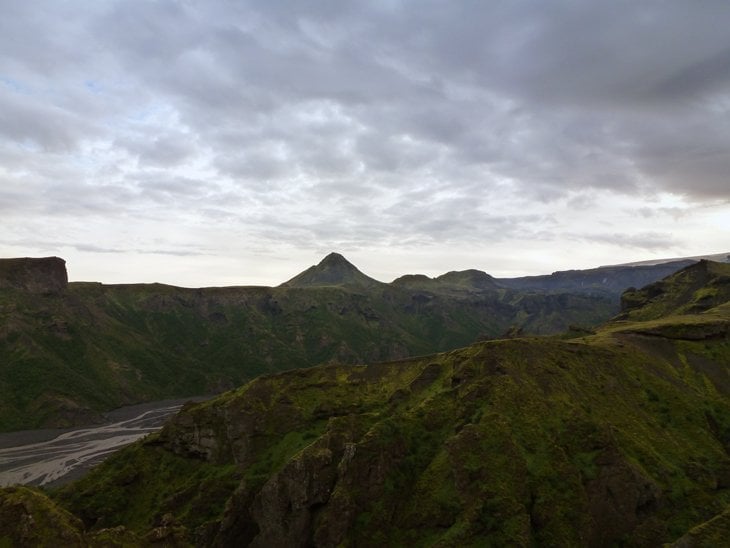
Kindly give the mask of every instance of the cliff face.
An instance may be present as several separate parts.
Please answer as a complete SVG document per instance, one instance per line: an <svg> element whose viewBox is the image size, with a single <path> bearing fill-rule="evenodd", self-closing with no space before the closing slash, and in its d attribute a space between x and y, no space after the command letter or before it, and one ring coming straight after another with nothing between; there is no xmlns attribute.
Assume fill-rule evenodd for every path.
<svg viewBox="0 0 730 548"><path fill-rule="evenodd" d="M13 288L35 293L47 294L58 293L66 289L68 282L68 278L64 260L57 257L49 257L47 258L24 258L0 259L0 288Z"/></svg>

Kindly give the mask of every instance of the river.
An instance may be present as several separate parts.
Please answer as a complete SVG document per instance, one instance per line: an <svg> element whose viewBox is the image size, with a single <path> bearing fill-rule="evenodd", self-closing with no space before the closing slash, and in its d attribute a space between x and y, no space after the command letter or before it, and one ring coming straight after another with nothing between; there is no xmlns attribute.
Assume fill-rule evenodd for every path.
<svg viewBox="0 0 730 548"><path fill-rule="evenodd" d="M0 433L0 486L19 484L47 486L57 486L80 477L91 468L119 449L161 428L166 420L180 409L186 401L203 401L205 397L169 400L124 407L110 412L104 415L108 422L102 425L71 429L53 429Z"/></svg>

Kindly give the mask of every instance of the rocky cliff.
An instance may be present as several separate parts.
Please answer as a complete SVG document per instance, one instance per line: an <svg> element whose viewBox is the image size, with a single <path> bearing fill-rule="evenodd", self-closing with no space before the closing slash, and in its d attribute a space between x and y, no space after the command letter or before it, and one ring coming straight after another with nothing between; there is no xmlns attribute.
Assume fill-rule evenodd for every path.
<svg viewBox="0 0 730 548"><path fill-rule="evenodd" d="M68 278L64 260L57 257L50 257L46 258L24 258L0 259L0 288L13 288L35 293L57 293L63 291L68 286Z"/></svg>

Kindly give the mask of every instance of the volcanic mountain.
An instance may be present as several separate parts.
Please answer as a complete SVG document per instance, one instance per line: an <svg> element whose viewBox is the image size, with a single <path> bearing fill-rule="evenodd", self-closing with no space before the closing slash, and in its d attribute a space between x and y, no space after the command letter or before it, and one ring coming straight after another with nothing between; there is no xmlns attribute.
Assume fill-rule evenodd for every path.
<svg viewBox="0 0 730 548"><path fill-rule="evenodd" d="M370 288L385 285L381 282L367 276L340 254L334 252L329 254L317 265L312 266L278 287L316 287L339 286Z"/></svg>

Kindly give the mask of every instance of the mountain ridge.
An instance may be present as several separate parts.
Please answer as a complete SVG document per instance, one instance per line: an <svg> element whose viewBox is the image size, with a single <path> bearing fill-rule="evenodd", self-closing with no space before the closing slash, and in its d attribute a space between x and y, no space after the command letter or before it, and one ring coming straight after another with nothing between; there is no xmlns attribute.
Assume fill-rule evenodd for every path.
<svg viewBox="0 0 730 548"><path fill-rule="evenodd" d="M484 271L475 268L458 271L451 271L432 277L421 274L403 274L389 283L382 282L366 275L340 253L330 251L318 264L311 266L278 286L264 286L236 285L227 287L325 287L332 286L371 287L389 285L437 289L441 286L447 286L452 289L474 290L504 288L554 291L567 289L579 291L599 290L619 294L628 287L642 287L689 265L704 260L715 262L730 262L730 253L690 257L658 261L644 261L613 265L606 265L588 269L576 269L557 271L550 274L523 276L508 278L496 278ZM38 278L46 276L50 292L62 290L69 284L64 260L58 257L29 258L0 258L0 287L14 287L23 289L23 281L32 283L33 272ZM149 283L127 283L123 284L101 284L108 286L129 286L154 285ZM185 289L215 289L215 287L185 288L171 284L156 284L163 286ZM100 283L96 282L69 282L74 283ZM725 260L714 260L707 257Z"/></svg>
<svg viewBox="0 0 730 548"><path fill-rule="evenodd" d="M101 420L100 413L114 407L154 400L220 392L260 374L333 362L349 364L392 360L458 348L479 340L495 339L510 334L558 334L572 328L578 333L619 314L619 291L591 287L576 290L571 277L567 287L515 289L501 286L498 280L479 270L452 271L433 279L419 275L402 277L389 285L367 277L341 255L333 254L305 272L301 287L264 287L182 288L160 284L107 285L91 282L68 282L63 259L39 259L54 266L59 284L50 290L46 278L33 275L0 288L0 426L4 430L82 425ZM0 271L27 272L14 266L28 261L0 260ZM659 272L651 267L638 269L644 277ZM623 278L625 290L634 277Z"/></svg>
<svg viewBox="0 0 730 548"><path fill-rule="evenodd" d="M383 545L466 545L483 544L523 546L648 546L685 539L720 538L730 519L730 331L719 337L696 338L695 326L717 321L730 323L728 302L697 313L660 315L654 320L611 321L593 334L574 339L536 338L487 341L449 352L394 362L354 366L328 365L264 376L212 400L188 406L157 435L124 449L79 481L60 490L51 502L83 521L71 531L88 537L119 535L129 539L149 538L153 530L204 546ZM679 271L665 286L678 288L688 273ZM651 332L659 324L665 332Z"/></svg>
<svg viewBox="0 0 730 548"><path fill-rule="evenodd" d="M4 430L82 425L101 420L100 413L115 407L158 399L177 398L219 392L261 374L331 362L351 364L396 359L460 347L480 338L495 338L517 323L528 333L555 333L573 324L593 325L617 313L618 303L604 297L573 295L524 295L518 292L436 293L405 289L383 284L372 286L180 288L158 284L110 285L73 281L62 291L50 295L14 288L0 289L0 426Z"/></svg>
<svg viewBox="0 0 730 548"><path fill-rule="evenodd" d="M730 264L714 262L703 259L678 271L674 275L648 285L640 289L631 288L624 293L621 298L622 313L618 319L650 320L670 314L693 313L703 312L730 300Z"/></svg>

